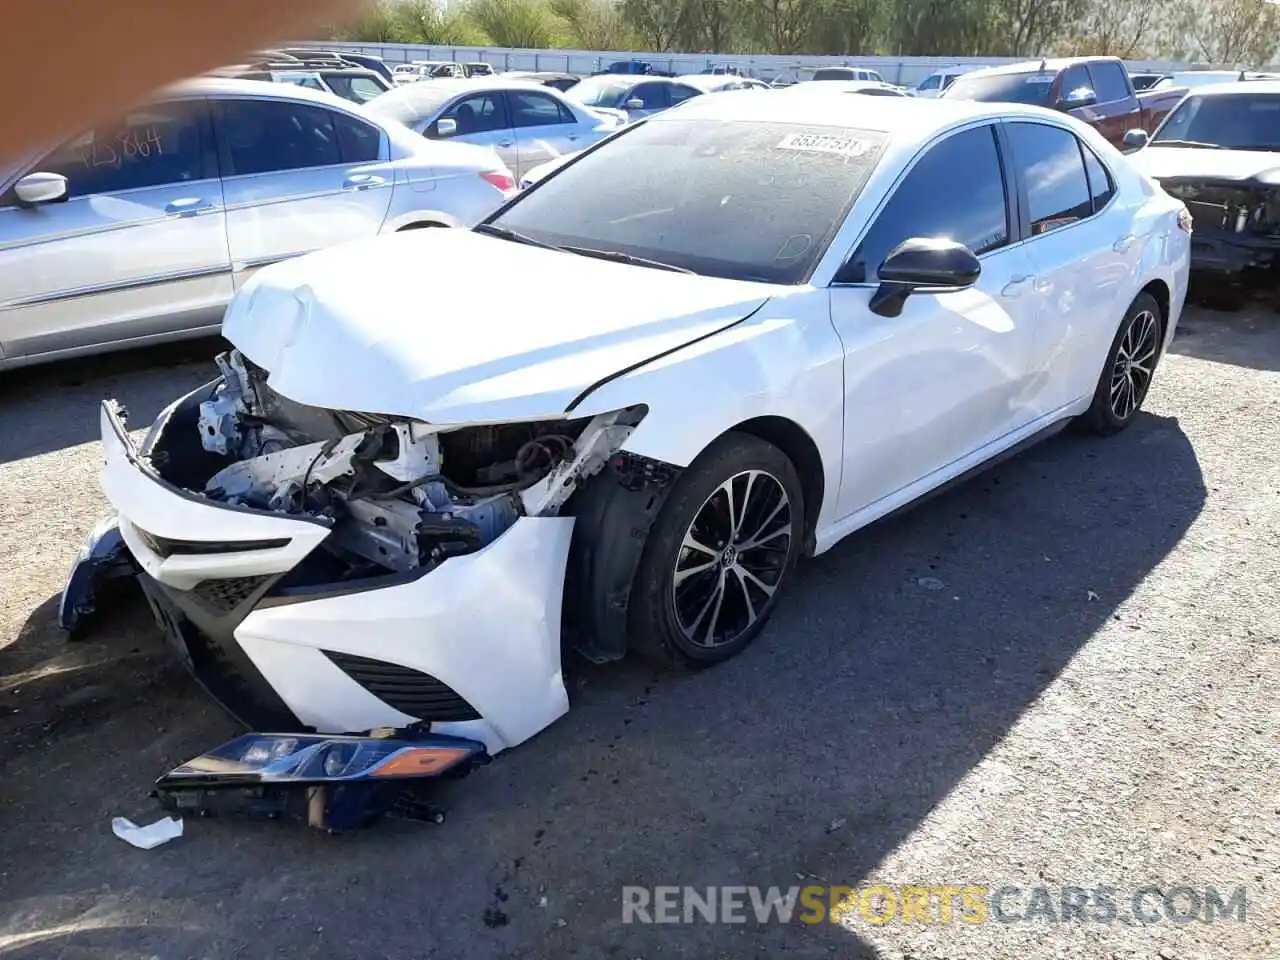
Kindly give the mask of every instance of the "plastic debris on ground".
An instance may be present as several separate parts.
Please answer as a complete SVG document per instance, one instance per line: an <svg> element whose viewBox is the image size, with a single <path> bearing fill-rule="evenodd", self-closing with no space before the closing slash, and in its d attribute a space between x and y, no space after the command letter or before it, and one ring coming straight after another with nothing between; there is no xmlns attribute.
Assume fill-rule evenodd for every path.
<svg viewBox="0 0 1280 960"><path fill-rule="evenodd" d="M115 835L136 848L148 850L159 846L183 835L183 820L170 817L165 817L146 826L139 826L127 818L115 817L112 821L112 830Z"/></svg>

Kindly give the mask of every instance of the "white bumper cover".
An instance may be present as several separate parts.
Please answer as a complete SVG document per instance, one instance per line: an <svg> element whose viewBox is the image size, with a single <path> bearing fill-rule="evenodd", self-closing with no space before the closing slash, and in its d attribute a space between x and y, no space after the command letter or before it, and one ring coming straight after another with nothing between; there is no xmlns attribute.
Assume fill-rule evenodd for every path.
<svg viewBox="0 0 1280 960"><path fill-rule="evenodd" d="M480 551L451 558L424 576L386 586L332 593L312 599L293 597L286 602L264 601L234 628L234 639L298 719L321 732L350 732L405 724L416 719L396 710L350 678L321 651L354 655L408 667L441 680L476 709L482 719L432 724L436 731L482 740L491 754L522 742L567 712L568 700L561 672L560 623L564 577L574 519L524 517ZM288 572L329 535L328 527L310 521L205 502L162 481L139 458L118 416L104 403L101 420L105 460L101 486L119 514L121 533L142 570L168 589L189 590L205 580ZM268 549L160 556L147 541L154 537L210 543L288 541Z"/></svg>

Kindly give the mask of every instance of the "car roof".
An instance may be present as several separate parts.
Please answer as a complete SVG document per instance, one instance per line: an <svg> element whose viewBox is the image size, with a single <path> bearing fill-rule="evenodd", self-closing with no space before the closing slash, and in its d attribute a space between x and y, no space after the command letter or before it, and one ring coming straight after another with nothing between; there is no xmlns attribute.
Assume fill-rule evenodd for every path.
<svg viewBox="0 0 1280 960"><path fill-rule="evenodd" d="M1069 57L1067 58L1049 58L1042 60L1030 60L990 67L969 72L965 76L970 79L979 79L992 76L1027 73L1055 73L1077 64L1108 61L1123 64L1117 57Z"/></svg>
<svg viewBox="0 0 1280 960"><path fill-rule="evenodd" d="M1191 87L1188 96L1210 96L1246 93L1280 95L1280 80L1246 80L1244 81L1230 81Z"/></svg>
<svg viewBox="0 0 1280 960"><path fill-rule="evenodd" d="M1062 115L1044 108L1027 105L958 100L903 97L778 96L762 97L751 91L727 91L714 97L697 97L682 103L678 108L658 114L645 122L661 122L688 119L771 122L845 127L886 132L908 140L925 140L939 130L970 120L1013 118L1023 117L1041 120L1060 119Z"/></svg>
<svg viewBox="0 0 1280 960"><path fill-rule="evenodd" d="M150 99L168 99L199 96L240 96L289 100L307 101L331 107L336 106L353 113L351 102L324 91L319 91L290 84L226 77L206 76L182 81L162 89ZM304 70L300 72L319 72Z"/></svg>

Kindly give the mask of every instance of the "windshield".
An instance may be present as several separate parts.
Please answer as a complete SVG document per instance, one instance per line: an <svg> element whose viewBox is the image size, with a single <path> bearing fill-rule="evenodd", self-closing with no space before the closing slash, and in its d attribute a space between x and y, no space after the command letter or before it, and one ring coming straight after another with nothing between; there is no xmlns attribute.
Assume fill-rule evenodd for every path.
<svg viewBox="0 0 1280 960"><path fill-rule="evenodd" d="M587 78L577 83L567 94L584 105L612 108L618 107L627 93L633 88L634 83L629 80L594 78Z"/></svg>
<svg viewBox="0 0 1280 960"><path fill-rule="evenodd" d="M401 86L378 95L364 103L364 109L376 115L396 120L408 126L414 127L423 119L433 115L441 106L459 91L451 84L443 84L439 88L433 83L424 82Z"/></svg>
<svg viewBox="0 0 1280 960"><path fill-rule="evenodd" d="M1048 106L1050 102L1050 95L1055 75L1043 73L1015 73L976 78L960 77L947 88L944 95L949 99L963 99L987 102L1001 102Z"/></svg>
<svg viewBox="0 0 1280 960"><path fill-rule="evenodd" d="M847 128L764 122L695 120L669 115L630 128L530 190L492 220L492 224L547 244L613 252L660 262L709 276L787 284L805 283L880 158L888 137L883 133Z"/></svg>
<svg viewBox="0 0 1280 960"><path fill-rule="evenodd" d="M1211 144L1231 149L1280 151L1280 95L1264 93L1240 93L1211 95L1190 95L1171 113L1152 139L1151 145L1158 146L1167 141L1176 141Z"/></svg>

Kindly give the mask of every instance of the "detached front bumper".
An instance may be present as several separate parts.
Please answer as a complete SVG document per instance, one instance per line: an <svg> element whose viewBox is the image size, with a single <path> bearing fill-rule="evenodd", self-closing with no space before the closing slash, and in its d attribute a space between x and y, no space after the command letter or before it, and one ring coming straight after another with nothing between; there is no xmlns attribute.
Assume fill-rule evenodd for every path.
<svg viewBox="0 0 1280 960"><path fill-rule="evenodd" d="M568 700L561 674L560 627L564 576L574 521L572 517L522 518L482 550L448 559L428 573L298 586L288 577L331 532L323 521L219 504L165 482L134 448L115 403L106 401L100 414L104 449L103 489L118 513L118 531L138 567L140 581L159 624L198 679L219 701L250 726L341 733L429 721L436 732L481 741L491 754L522 742L568 711ZM94 562L92 553L76 565Z"/></svg>

